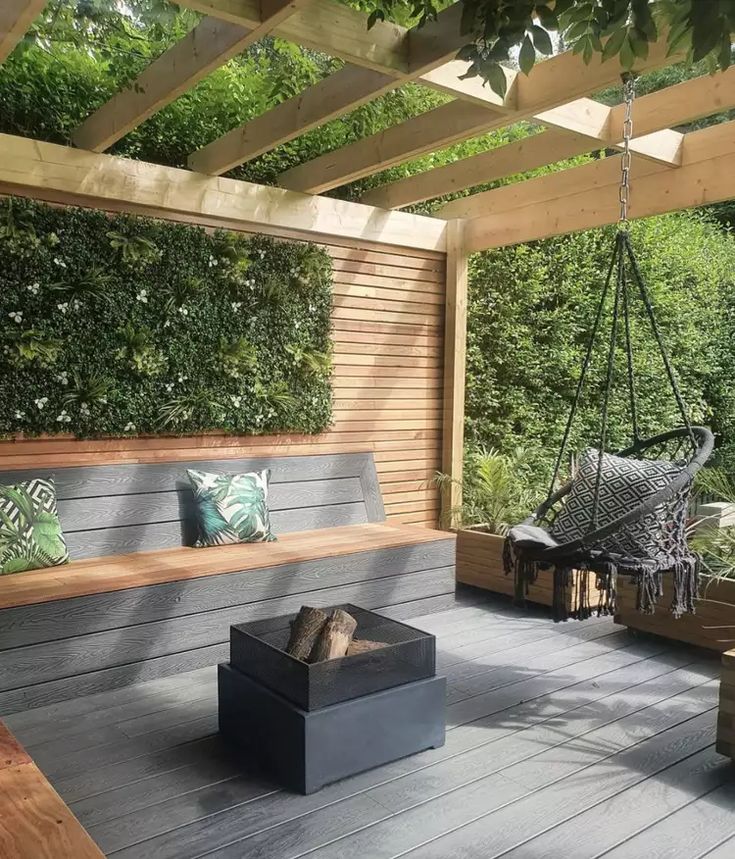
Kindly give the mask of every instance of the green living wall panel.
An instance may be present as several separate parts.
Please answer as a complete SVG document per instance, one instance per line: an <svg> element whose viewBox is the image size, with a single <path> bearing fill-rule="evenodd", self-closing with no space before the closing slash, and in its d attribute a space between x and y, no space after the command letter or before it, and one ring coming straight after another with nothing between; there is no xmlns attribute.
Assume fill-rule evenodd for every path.
<svg viewBox="0 0 735 859"><path fill-rule="evenodd" d="M325 249L309 243L280 241L261 235L250 236L77 208L61 208L26 200L0 199L0 436L73 433L80 437L129 434L186 434L214 430L236 433L319 432L331 423L332 403L330 380L332 280L331 261Z"/></svg>

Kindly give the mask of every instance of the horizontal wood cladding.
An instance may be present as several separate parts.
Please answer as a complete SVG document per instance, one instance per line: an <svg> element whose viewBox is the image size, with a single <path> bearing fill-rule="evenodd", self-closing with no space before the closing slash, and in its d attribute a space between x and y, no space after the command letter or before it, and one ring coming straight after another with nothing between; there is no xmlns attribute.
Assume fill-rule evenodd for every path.
<svg viewBox="0 0 735 859"><path fill-rule="evenodd" d="M333 339L334 343L334 424L320 436L291 435L239 437L210 434L188 438L170 437L106 439L82 441L66 436L0 442L0 471L32 468L45 469L75 465L241 458L245 456L324 454L373 451L388 519L435 527L439 518L439 496L432 484L433 473L440 470L443 398L443 334L446 267L444 254L335 239L326 246L334 265ZM305 238L291 233L282 233L289 238Z"/></svg>

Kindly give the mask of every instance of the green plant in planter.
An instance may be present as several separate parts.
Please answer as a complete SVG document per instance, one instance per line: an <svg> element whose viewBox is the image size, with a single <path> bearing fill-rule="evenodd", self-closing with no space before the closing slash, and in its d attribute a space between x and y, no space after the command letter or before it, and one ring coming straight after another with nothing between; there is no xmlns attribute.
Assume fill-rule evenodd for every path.
<svg viewBox="0 0 735 859"><path fill-rule="evenodd" d="M9 362L16 367L24 367L30 365L46 368L51 366L57 361L62 344L57 340L48 337L36 329L19 330L15 328L7 331L3 334L5 353Z"/></svg>
<svg viewBox="0 0 735 859"><path fill-rule="evenodd" d="M138 373L144 376L156 376L165 370L168 362L164 354L155 347L152 332L147 327L137 327L130 322L119 331L125 345L118 350L118 356L129 363Z"/></svg>
<svg viewBox="0 0 735 859"><path fill-rule="evenodd" d="M701 555L705 571L714 578L735 579L735 527L708 527L707 521L697 523L690 531L690 544ZM695 498L699 495L713 496L735 507L735 476L721 469L711 468L699 472L696 479Z"/></svg>
<svg viewBox="0 0 735 859"><path fill-rule="evenodd" d="M231 378L240 380L257 366L257 349L246 337L242 336L233 340L229 340L225 337L220 338L219 356L219 363L224 373Z"/></svg>
<svg viewBox="0 0 735 859"><path fill-rule="evenodd" d="M469 451L466 458L463 481L456 481L445 474L436 474L435 483L443 489L455 482L462 487L462 503L460 507L448 512L447 521L459 522L461 527L477 526L490 533L504 535L510 527L523 519L537 506L541 492L539 488L534 487L534 479L524 450L519 448L506 455L493 448L481 448Z"/></svg>

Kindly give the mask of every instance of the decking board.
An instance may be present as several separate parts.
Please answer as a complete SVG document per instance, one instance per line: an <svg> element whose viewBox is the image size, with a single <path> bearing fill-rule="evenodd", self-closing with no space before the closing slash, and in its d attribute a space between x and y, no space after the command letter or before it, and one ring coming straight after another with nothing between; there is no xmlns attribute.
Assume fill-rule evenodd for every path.
<svg viewBox="0 0 735 859"><path fill-rule="evenodd" d="M449 602L444 594L399 603L386 611L437 634L437 649L450 686L449 727L446 745L345 780L306 797L285 793L253 770L245 772L214 739L214 670L207 668L14 715L7 720L103 851L115 859L270 859L395 859L399 856L463 859L559 855L572 859L623 858L642 855L721 859L729 855L723 845L734 836L735 769L714 751L718 663L696 650L619 631L610 619L555 625L540 611L523 612L498 599L470 594Z"/></svg>

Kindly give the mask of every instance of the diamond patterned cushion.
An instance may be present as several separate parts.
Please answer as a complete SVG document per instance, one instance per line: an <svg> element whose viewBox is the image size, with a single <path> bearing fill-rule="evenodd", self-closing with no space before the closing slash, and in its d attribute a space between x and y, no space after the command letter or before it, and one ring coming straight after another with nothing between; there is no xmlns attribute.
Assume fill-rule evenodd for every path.
<svg viewBox="0 0 735 859"><path fill-rule="evenodd" d="M639 460L603 454L597 525L601 528L615 521L665 487L683 471L683 467L669 461L657 460ZM598 450L589 449L584 452L570 492L551 529L552 537L562 543L578 539L591 530L592 509L598 466ZM629 554L635 557L654 558L661 555L670 542L672 526L670 505L664 504L625 528L623 532L612 535L599 547L608 551Z"/></svg>
<svg viewBox="0 0 735 859"><path fill-rule="evenodd" d="M13 485L0 485L0 575L15 573L59 565L67 563L69 558L58 515L55 488L52 480L34 479Z"/></svg>

